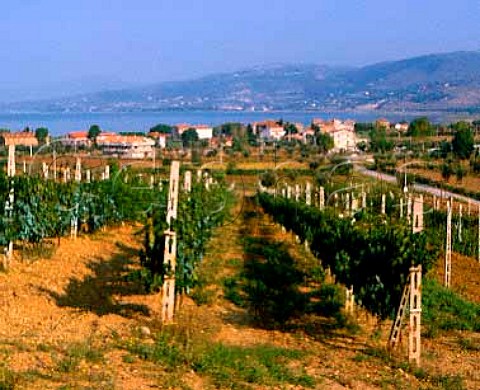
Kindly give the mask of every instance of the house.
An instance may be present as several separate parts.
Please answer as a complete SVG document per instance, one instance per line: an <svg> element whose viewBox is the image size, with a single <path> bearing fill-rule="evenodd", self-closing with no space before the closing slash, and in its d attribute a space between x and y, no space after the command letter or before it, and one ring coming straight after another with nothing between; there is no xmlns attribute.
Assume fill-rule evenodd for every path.
<svg viewBox="0 0 480 390"><path fill-rule="evenodd" d="M8 132L4 132L0 133L0 144L4 146L14 145L17 146L21 146L34 147L38 146L38 140L36 137L34 132L30 131L23 131L19 132L12 133Z"/></svg>
<svg viewBox="0 0 480 390"><path fill-rule="evenodd" d="M22 146L30 148L30 156L34 155L33 154L33 147L38 147L38 140L36 137L34 132L28 131L23 131L19 132L13 133L8 132L4 132L0 133L0 144L4 146Z"/></svg>
<svg viewBox="0 0 480 390"><path fill-rule="evenodd" d="M65 146L74 147L74 148L81 147L90 147L91 143L91 141L88 137L88 132L86 131L73 131L75 132L70 132L60 139L60 143Z"/></svg>
<svg viewBox="0 0 480 390"><path fill-rule="evenodd" d="M401 133L406 133L408 131L409 127L409 123L405 121L401 121L403 122L396 123L395 126L395 130L396 130Z"/></svg>
<svg viewBox="0 0 480 390"><path fill-rule="evenodd" d="M286 133L283 126L277 122L272 120L268 120L261 122L256 122L252 123L253 133L259 136L264 139L269 140L280 140Z"/></svg>
<svg viewBox="0 0 480 390"><path fill-rule="evenodd" d="M148 135L148 137L153 138L151 139L155 140L155 145L163 149L166 148L167 141L170 136L170 134L163 133L157 132L149 132Z"/></svg>
<svg viewBox="0 0 480 390"><path fill-rule="evenodd" d="M315 119L311 122L320 128L321 132L330 135L334 141L334 146L333 151L337 152L356 151L357 149L356 145L359 141L355 132L355 122L351 120L347 120L343 121L338 119L327 120L319 119Z"/></svg>
<svg viewBox="0 0 480 390"><path fill-rule="evenodd" d="M213 136L213 127L208 125L198 124L200 125L194 125L183 123L181 124L176 124L175 128L179 136L180 135L181 136L183 132L184 132L189 129L193 129L197 132L199 140L210 140Z"/></svg>
<svg viewBox="0 0 480 390"><path fill-rule="evenodd" d="M153 158L154 154L154 150L155 140L144 136L128 135L118 135L114 133L108 133L106 134L102 133L97 138L97 144L101 149L103 154L123 158L136 159Z"/></svg>
<svg viewBox="0 0 480 390"><path fill-rule="evenodd" d="M378 128L390 129L391 123L385 118L380 118L376 120L375 125Z"/></svg>
<svg viewBox="0 0 480 390"><path fill-rule="evenodd" d="M215 136L217 137L213 137L210 142L210 146L214 147L218 147L222 146L227 147L232 147L233 145L233 136Z"/></svg>

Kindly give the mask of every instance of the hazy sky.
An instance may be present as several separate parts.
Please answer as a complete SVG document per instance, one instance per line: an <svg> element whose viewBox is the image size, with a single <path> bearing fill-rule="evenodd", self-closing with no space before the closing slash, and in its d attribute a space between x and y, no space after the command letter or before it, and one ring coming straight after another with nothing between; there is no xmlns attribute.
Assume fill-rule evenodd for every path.
<svg viewBox="0 0 480 390"><path fill-rule="evenodd" d="M188 78L220 71L228 71L262 64L299 62L350 65L359 65L429 53L462 50L478 50L480 46L480 2L476 0L277 0L177 0L173 1L157 0L20 0L0 2L0 90L17 89L47 85L60 85L68 81L84 81L105 80L115 82L141 83Z"/></svg>

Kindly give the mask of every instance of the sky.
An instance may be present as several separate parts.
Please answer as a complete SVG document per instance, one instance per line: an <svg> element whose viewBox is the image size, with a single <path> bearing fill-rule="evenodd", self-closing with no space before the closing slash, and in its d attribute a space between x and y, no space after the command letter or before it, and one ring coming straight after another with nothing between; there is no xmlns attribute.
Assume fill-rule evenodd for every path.
<svg viewBox="0 0 480 390"><path fill-rule="evenodd" d="M476 0L269 0L174 0L21 0L0 2L0 92L5 100L17 92L30 90L45 94L74 89L101 89L191 78L218 72L227 72L257 66L281 63L309 63L358 66L431 53L480 49L480 1Z"/></svg>

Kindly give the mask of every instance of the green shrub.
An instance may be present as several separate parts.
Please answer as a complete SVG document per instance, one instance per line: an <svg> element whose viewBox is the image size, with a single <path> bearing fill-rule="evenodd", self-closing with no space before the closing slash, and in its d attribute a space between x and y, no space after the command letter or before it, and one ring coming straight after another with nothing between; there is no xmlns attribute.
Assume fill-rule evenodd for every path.
<svg viewBox="0 0 480 390"><path fill-rule="evenodd" d="M480 305L466 301L453 291L442 286L437 282L429 278L424 278L422 301L422 322L426 328L425 336L435 336L439 330L461 330L480 331Z"/></svg>

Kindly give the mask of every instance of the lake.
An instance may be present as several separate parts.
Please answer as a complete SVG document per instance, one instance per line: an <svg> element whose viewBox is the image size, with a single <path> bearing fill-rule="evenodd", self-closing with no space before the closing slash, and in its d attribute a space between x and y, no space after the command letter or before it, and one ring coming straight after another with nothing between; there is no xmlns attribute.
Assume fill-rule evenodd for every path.
<svg viewBox="0 0 480 390"><path fill-rule="evenodd" d="M133 113L67 113L25 114L21 113L9 114L0 114L0 127L16 131L22 130L26 127L33 129L40 127L47 127L53 136L80 130L86 130L93 124L99 125L102 130L118 132L125 131L147 131L158 123L163 123L172 125L181 123L219 125L228 122L236 122L247 123L269 119L281 119L288 121L309 124L313 118L329 119L333 118L346 119L353 119L357 121L372 121L382 116L392 121L398 121L404 119L410 119L415 116L411 114L404 115L397 113L390 115L377 112L363 112L359 113L333 112L229 112L207 111L188 111L184 112L167 111L163 112Z"/></svg>

